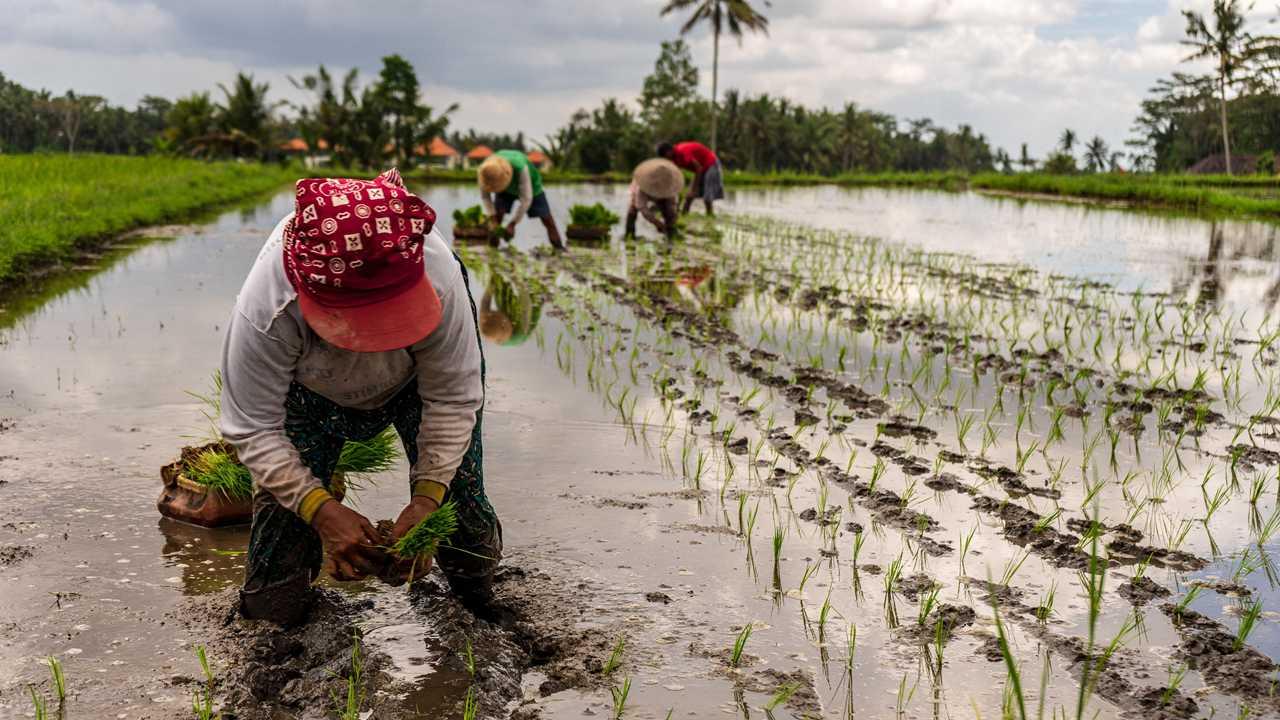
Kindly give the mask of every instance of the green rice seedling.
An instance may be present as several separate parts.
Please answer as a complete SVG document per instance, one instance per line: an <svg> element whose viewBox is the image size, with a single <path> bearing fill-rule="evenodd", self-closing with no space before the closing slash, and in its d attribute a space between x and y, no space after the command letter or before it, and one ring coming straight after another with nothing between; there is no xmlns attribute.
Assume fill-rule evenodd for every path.
<svg viewBox="0 0 1280 720"><path fill-rule="evenodd" d="M1161 696L1160 703L1161 706L1167 705L1180 686L1189 668L1185 663L1179 666L1172 666L1168 669L1169 675L1169 679L1166 688Z"/></svg>
<svg viewBox="0 0 1280 720"><path fill-rule="evenodd" d="M869 491L873 493L879 481L888 469L883 459L877 457L875 464L873 465L871 479L869 485Z"/></svg>
<svg viewBox="0 0 1280 720"><path fill-rule="evenodd" d="M865 532L858 532L854 534L852 557L852 564L856 575L860 553L863 547L865 540Z"/></svg>
<svg viewBox="0 0 1280 720"><path fill-rule="evenodd" d="M1026 720L1026 710L1019 669L1010 649L997 604L992 603L993 617L997 632L997 642L1006 667L1011 695L1017 706L1019 720Z"/></svg>
<svg viewBox="0 0 1280 720"><path fill-rule="evenodd" d="M1052 525L1061 515L1061 508L1054 508L1054 511L1043 516L1033 525L1033 533L1038 534L1042 533Z"/></svg>
<svg viewBox="0 0 1280 720"><path fill-rule="evenodd" d="M1210 497L1202 492L1202 498L1204 502L1205 512L1203 522L1207 527L1213 516L1225 503L1229 499L1231 492L1230 486L1225 483Z"/></svg>
<svg viewBox="0 0 1280 720"><path fill-rule="evenodd" d="M775 526L772 542L773 560L773 583L775 590L781 591L780 558L784 539L783 526Z"/></svg>
<svg viewBox="0 0 1280 720"><path fill-rule="evenodd" d="M1244 612L1241 616L1237 632L1233 645L1233 650L1238 651L1243 647L1254 628L1259 617L1262 611L1262 604L1260 600L1256 600L1246 606Z"/></svg>
<svg viewBox="0 0 1280 720"><path fill-rule="evenodd" d="M613 701L613 720L619 720L624 713L631 686L631 677L626 677L620 687L611 687L610 690Z"/></svg>
<svg viewBox="0 0 1280 720"><path fill-rule="evenodd" d="M394 427L388 427L371 439L358 441L349 441L344 444L334 471L345 476L348 487L359 488L361 477L387 471L394 465L400 453L400 439Z"/></svg>
<svg viewBox="0 0 1280 720"><path fill-rule="evenodd" d="M206 449L186 464L183 472L189 479L206 487L209 491L221 494L231 500L248 500L253 494L252 480L249 470L243 465L235 461L228 452L218 449Z"/></svg>
<svg viewBox="0 0 1280 720"><path fill-rule="evenodd" d="M884 582L884 590L886 598L886 602L889 602L893 592L895 592L903 567L903 559L901 555L891 561L885 573Z"/></svg>
<svg viewBox="0 0 1280 720"><path fill-rule="evenodd" d="M746 645L753 631L753 623L748 622L738 634L735 639L731 652L729 662L730 668L736 668L740 667L743 653Z"/></svg>
<svg viewBox="0 0 1280 720"><path fill-rule="evenodd" d="M46 720L48 717L46 702L42 695L38 694L34 686L28 684L28 691L31 699L35 720Z"/></svg>
<svg viewBox="0 0 1280 720"><path fill-rule="evenodd" d="M1035 614L1037 619L1042 625L1046 623L1052 615L1056 598L1056 580L1051 582L1050 586L1042 597L1040 604L1035 610Z"/></svg>
<svg viewBox="0 0 1280 720"><path fill-rule="evenodd" d="M458 528L457 505L451 499L417 524L389 548L391 553L401 560L411 560L410 583L418 566L431 560L435 555L440 545L448 540Z"/></svg>
<svg viewBox="0 0 1280 720"><path fill-rule="evenodd" d="M1001 584L1007 586L1011 584L1014 578L1031 553L1031 549L1027 549L1020 557L1011 558L1006 564L1001 579Z"/></svg>
<svg viewBox="0 0 1280 720"><path fill-rule="evenodd" d="M620 666L625 644L625 636L620 636L617 641L608 659L605 663L602 669L602 674L606 676L610 675Z"/></svg>
<svg viewBox="0 0 1280 720"><path fill-rule="evenodd" d="M350 668L350 673L345 679L345 693L341 695L331 690L331 697L339 720L361 720L361 708L364 704L365 694L363 675L363 659L358 635L353 634Z"/></svg>
<svg viewBox="0 0 1280 720"><path fill-rule="evenodd" d="M474 685L468 688L464 699L463 716L463 720L475 720L478 714L478 704Z"/></svg>
<svg viewBox="0 0 1280 720"><path fill-rule="evenodd" d="M1017 450L1016 467L1016 471L1020 474L1024 472L1027 463L1035 452L1039 447L1039 441L1034 441L1024 450L1020 448Z"/></svg>
<svg viewBox="0 0 1280 720"><path fill-rule="evenodd" d="M806 584L809 579L817 570L817 565L812 565L806 564L800 583L797 589L797 592L802 593Z"/></svg>
<svg viewBox="0 0 1280 720"><path fill-rule="evenodd" d="M1260 548L1268 543L1280 530L1280 507L1276 507L1265 523L1258 530L1256 541L1257 546Z"/></svg>
<svg viewBox="0 0 1280 720"><path fill-rule="evenodd" d="M1105 586L1106 564L1099 554L1099 533L1091 531L1088 573L1080 573L1080 581L1085 590L1088 602L1088 610L1087 641L1085 653L1087 657L1092 657L1098 620L1101 614L1103 595ZM1082 681L1079 686L1076 715L1078 720L1083 718L1091 682L1090 675L1091 663L1085 663ZM1091 520L1096 524L1097 516L1096 510Z"/></svg>
<svg viewBox="0 0 1280 720"><path fill-rule="evenodd" d="M49 656L46 661L50 671L52 682L59 708L61 708L65 705L66 693L66 683L64 671L61 663L55 656Z"/></svg>
<svg viewBox="0 0 1280 720"><path fill-rule="evenodd" d="M196 720L214 720L213 698L214 676L208 660L205 645L196 645L195 650L198 661L205 679L204 687L197 689L192 698L192 709Z"/></svg>
<svg viewBox="0 0 1280 720"><path fill-rule="evenodd" d="M918 609L918 625L922 627L924 626L929 615L937 605L940 591L940 588L935 587L920 601Z"/></svg>
<svg viewBox="0 0 1280 720"><path fill-rule="evenodd" d="M965 567L966 558L975 534L978 528L978 524L976 523L970 529L968 533L960 536L960 570L962 575L968 574Z"/></svg>
<svg viewBox="0 0 1280 720"><path fill-rule="evenodd" d="M464 666L467 671L469 676L474 680L476 675L476 663L471 642L469 638L465 638L465 643L463 656Z"/></svg>
<svg viewBox="0 0 1280 720"><path fill-rule="evenodd" d="M1252 478L1249 499L1250 505L1256 506L1265 488L1266 476L1260 473L1256 473Z"/></svg>
<svg viewBox="0 0 1280 720"><path fill-rule="evenodd" d="M781 686L764 706L765 713L770 713L779 706L787 702L800 686L799 682L791 682Z"/></svg>
<svg viewBox="0 0 1280 720"><path fill-rule="evenodd" d="M818 622L818 640L820 644L825 642L825 629L832 607L830 600L830 589L820 610Z"/></svg>

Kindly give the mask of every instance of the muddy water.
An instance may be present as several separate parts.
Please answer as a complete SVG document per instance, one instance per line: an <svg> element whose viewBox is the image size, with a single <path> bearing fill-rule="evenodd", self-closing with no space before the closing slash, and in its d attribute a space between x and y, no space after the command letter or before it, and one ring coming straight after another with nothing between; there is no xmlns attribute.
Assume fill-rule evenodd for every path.
<svg viewBox="0 0 1280 720"><path fill-rule="evenodd" d="M610 690L631 678L626 717L757 715L782 686L800 688L773 716L932 716L999 712L1006 668L989 659L995 628L982 590L957 578L1000 579L1025 551L1005 538L1002 524L961 493L919 490L909 506L940 526L922 534L888 521L845 483L820 481L821 470L766 451L755 458L716 451L711 428L687 407L673 413L648 378L663 372L721 416L754 385L715 351L680 338L592 282L618 276L720 320L752 344L795 360L818 356L834 367L833 347L779 334L771 319L795 304L746 281L742 262L719 263L714 245L693 243L673 266L652 246L578 253L566 262L470 251L478 302L501 276L527 290L535 278L563 300L522 304L489 327L490 384L486 417L487 485L504 522L510 565L547 576L560 592L540 596L562 627L589 639L569 652L588 680L556 684L550 670L531 668L518 683L543 718L612 714ZM28 713L27 682L50 694L42 657L58 656L68 675L67 717L173 717L187 714L198 670L191 646L210 640L181 614L224 607L183 598L221 598L242 572L243 529L205 531L159 520L154 510L158 467L207 428L189 391L206 389L231 301L264 236L290 204L285 194L260 207L230 213L115 257L53 297L12 302L0 322L0 568L0 716ZM823 189L734 192L729 206L995 263L1025 263L1043 272L1174 294L1254 319L1271 312L1278 269L1269 225L1208 222L963 195ZM370 584L337 588L349 598L373 600L353 614L370 651L385 655L387 680L370 701L386 714L457 712L469 681L456 660L458 619L433 614L424 599ZM1077 681L1062 639L1084 636L1087 616L1076 577L1032 554L1010 577L1028 606L1056 586L1055 620L1046 626L1014 617L1006 629L1034 703L1046 667L1045 707L1075 709ZM1193 579L1234 578L1273 607L1265 553L1240 558L1251 537L1248 477L1210 522L1192 532L1183 549L1212 563L1191 573L1151 567L1148 576L1176 592ZM875 468L882 418L852 418L829 450L791 425L793 410L778 398L778 426L863 481L875 474L900 497L913 485L897 465ZM928 637L912 632L920 594L884 591L884 572L901 559L903 577L928 576L941 582L938 602L977 610L977 621L955 629L937 671ZM1112 665L1141 687L1167 685L1178 637L1155 601ZM1189 452L1163 507L1141 518L1148 536L1203 513L1199 488L1206 463ZM399 467L358 498L358 508L373 518L393 517L403 499ZM562 225L570 202L623 203L622 187L557 187L550 193ZM1132 566L1107 579L1107 601L1097 634L1104 646L1132 615L1115 591ZM880 387L868 358L892 352L864 340L844 375L873 392ZM787 234L750 226L725 242L724 253L739 257ZM447 226L452 208L473 203L469 188L434 187L422 191ZM1189 605L1236 628L1231 596L1207 590ZM1005 441L990 452L993 462L1016 465L1011 414L994 425ZM1081 514L1082 483L1066 481L1057 528ZM1275 658L1280 646L1267 612L1248 643ZM1102 521L1113 525L1128 519L1122 490L1107 486ZM1204 691L1199 709L1235 712L1244 703L1235 694ZM729 669L724 657L746 623L753 623L741 669ZM920 421L958 450L950 414L930 413ZM618 637L626 637L621 666L605 679L597 672ZM833 531L805 518L809 508L843 508ZM1109 717L1132 708L1115 692L1089 705ZM754 446L769 432L743 418L731 430ZM891 372L895 408L918 360ZM476 655L498 676L525 670L481 650ZM541 228L524 222L515 245L528 250L541 244ZM741 496L757 520L749 544L739 537ZM1127 467L1161 464L1140 447L1120 453ZM1265 521L1275 503L1274 468L1258 511ZM796 326L822 328L812 307L794 310ZM1061 447L1082 447L1087 434L1068 423ZM970 405L989 405L995 391L990 382L977 385ZM1194 670L1181 681L1182 694L1197 692L1205 682ZM1034 496L1019 501L1045 516L1056 504ZM1263 367L1248 388L1264 395L1272 370ZM756 268L795 273L789 263L771 257ZM855 569L851 522L865 530ZM1028 482L1040 488L1048 472L1036 460ZM922 455L929 443L890 441ZM1040 408L1035 431L1043 442L1048 419ZM774 582L772 539L783 538ZM955 550L976 528L966 560Z"/></svg>

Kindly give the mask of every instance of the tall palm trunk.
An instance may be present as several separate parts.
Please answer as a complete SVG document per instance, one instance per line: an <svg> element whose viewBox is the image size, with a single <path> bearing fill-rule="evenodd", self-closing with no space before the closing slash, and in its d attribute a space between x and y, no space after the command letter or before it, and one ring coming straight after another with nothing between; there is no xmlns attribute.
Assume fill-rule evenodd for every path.
<svg viewBox="0 0 1280 720"><path fill-rule="evenodd" d="M713 67L711 121L711 148L713 153L717 152L717 132L718 110L717 104L718 96L718 67L719 45L720 30L718 21L714 27L713 52Z"/></svg>
<svg viewBox="0 0 1280 720"><path fill-rule="evenodd" d="M1225 75L1220 75L1220 109L1224 151L1226 166L1226 173L1229 175L1233 174L1231 156L1228 128L1226 89L1226 79Z"/></svg>

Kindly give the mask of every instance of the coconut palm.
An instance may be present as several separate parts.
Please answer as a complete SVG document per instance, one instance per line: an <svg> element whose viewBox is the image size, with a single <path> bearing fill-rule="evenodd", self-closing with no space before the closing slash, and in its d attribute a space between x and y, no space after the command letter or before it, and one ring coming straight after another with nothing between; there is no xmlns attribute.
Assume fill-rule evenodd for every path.
<svg viewBox="0 0 1280 720"><path fill-rule="evenodd" d="M1029 154L1028 150L1028 146L1025 142L1021 144L1020 155L1018 163L1024 172L1028 172L1035 168L1036 162Z"/></svg>
<svg viewBox="0 0 1280 720"><path fill-rule="evenodd" d="M1186 20L1186 38L1182 42L1192 48L1192 53L1185 58L1183 62L1208 59L1215 63L1223 147L1227 173L1231 174L1232 168L1227 109L1227 87L1235 83L1237 74L1247 65L1255 50L1255 40L1245 29L1245 19L1239 0L1213 0L1213 29L1202 13L1184 9L1183 15Z"/></svg>
<svg viewBox="0 0 1280 720"><path fill-rule="evenodd" d="M1064 129L1059 140L1059 149L1065 154L1069 155L1073 154L1073 149L1077 140L1077 135L1072 129Z"/></svg>
<svg viewBox="0 0 1280 720"><path fill-rule="evenodd" d="M225 141L235 155L256 154L266 147L271 128L272 113L285 101L270 102L267 98L270 86L266 83L255 83L252 75L240 72L230 87L220 83L219 87L227 100L220 113L221 128L227 136Z"/></svg>
<svg viewBox="0 0 1280 720"><path fill-rule="evenodd" d="M1104 139L1099 136L1096 136L1085 145L1085 157L1087 168L1090 172L1100 172L1106 169L1108 163L1109 153L1109 148Z"/></svg>
<svg viewBox="0 0 1280 720"><path fill-rule="evenodd" d="M755 9L748 0L668 0L659 15L665 16L673 12L693 10L681 29L681 35L687 34L704 22L710 24L713 32L713 59L711 113L711 149L715 151L717 143L717 104L719 43L721 34L726 31L741 43L744 30L768 34L768 18ZM771 7L771 0L764 0L764 6Z"/></svg>

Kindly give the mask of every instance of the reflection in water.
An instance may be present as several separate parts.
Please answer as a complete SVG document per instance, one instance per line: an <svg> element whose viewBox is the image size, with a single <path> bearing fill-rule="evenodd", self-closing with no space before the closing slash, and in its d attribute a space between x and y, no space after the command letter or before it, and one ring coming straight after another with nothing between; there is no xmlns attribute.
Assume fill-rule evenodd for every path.
<svg viewBox="0 0 1280 720"><path fill-rule="evenodd" d="M1196 302L1206 278L1205 300L1216 302L1227 312L1246 313L1253 327L1280 302L1280 224L1256 221L1202 219L1094 205L993 197L971 192L916 191L822 186L810 188L764 189L729 189L728 210L767 216L896 243L904 243L935 252L957 252L981 258L1028 265L1043 272L1110 282L1121 290L1169 291L1188 302ZM1209 262L1215 272L1206 275Z"/></svg>
<svg viewBox="0 0 1280 720"><path fill-rule="evenodd" d="M518 278L514 280L492 268L479 308L479 324L482 335L493 343L512 346L523 344L536 327L541 315L541 310L545 297L545 290L534 278Z"/></svg>
<svg viewBox="0 0 1280 720"><path fill-rule="evenodd" d="M1175 297L1213 310L1226 303L1239 306L1260 318L1271 314L1280 299L1280 245L1277 241L1278 227L1259 223L1234 223L1209 221L1206 251L1203 257L1187 256L1171 278L1171 292Z"/></svg>
<svg viewBox="0 0 1280 720"><path fill-rule="evenodd" d="M231 585L238 585L244 575L243 554L246 547L249 533L248 526L221 528L205 528L161 517L157 527L165 539L161 553L167 565L181 570L180 581L183 595L198 595L218 592Z"/></svg>
<svg viewBox="0 0 1280 720"><path fill-rule="evenodd" d="M674 265L669 258L654 258L652 263L642 265L633 273L638 284L648 292L665 297L696 311L716 317L725 317L740 305L745 289L741 283L726 280L715 274L714 269L707 265L688 266Z"/></svg>

